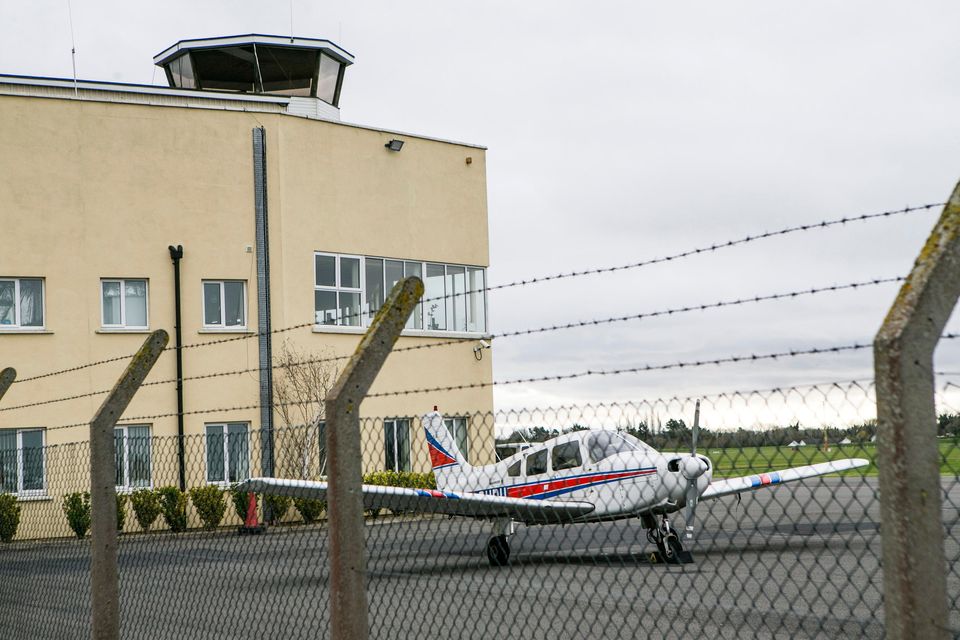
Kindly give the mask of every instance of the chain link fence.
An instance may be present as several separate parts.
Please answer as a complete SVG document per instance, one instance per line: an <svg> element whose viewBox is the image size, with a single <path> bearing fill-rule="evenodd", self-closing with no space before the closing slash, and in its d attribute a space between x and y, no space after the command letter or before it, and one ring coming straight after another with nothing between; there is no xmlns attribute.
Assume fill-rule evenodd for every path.
<svg viewBox="0 0 960 640"><path fill-rule="evenodd" d="M701 397L697 454L710 462L695 482L719 486L746 477L744 489L697 503L693 541L683 538L687 518L685 460L690 459L696 398L685 398L487 412L442 407L444 427L429 438L418 416L367 417L360 422L366 484L414 488L440 502L466 501L468 485L492 497L521 495L532 498L530 514L506 518L498 511L471 518L412 506L403 500L366 505L367 581L371 637L619 637L668 634L678 637L884 637L879 505L875 461L876 406L872 382L848 382ZM267 434L244 422L211 416L203 434L184 438L185 493L179 492L179 439L149 436L148 425L123 425L115 431L120 539L121 632L124 638L202 637L207 638L326 637L330 617L325 502L307 491L294 498L261 492L251 513L249 494L230 488L260 472ZM89 634L89 443L32 448L0 443L3 491L18 490L19 500L1 505L0 532L13 539L0 547L0 636L14 638L76 638ZM951 631L960 635L960 525L960 386L941 380L937 397L944 528ZM325 480L325 425L319 420L308 426L277 428L272 434L277 477L310 482ZM791 482L784 469L862 458L868 465ZM693 562L673 564L661 534L667 520ZM592 502L594 516L552 510ZM461 463L430 457L434 444ZM507 542L508 556L493 542L501 535Z"/></svg>

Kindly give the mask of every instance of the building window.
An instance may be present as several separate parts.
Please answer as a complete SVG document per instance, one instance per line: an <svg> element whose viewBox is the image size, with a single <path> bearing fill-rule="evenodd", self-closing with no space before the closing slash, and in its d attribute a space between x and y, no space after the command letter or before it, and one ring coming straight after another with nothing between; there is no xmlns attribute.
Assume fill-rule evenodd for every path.
<svg viewBox="0 0 960 640"><path fill-rule="evenodd" d="M141 279L106 279L101 281L102 301L102 324L103 328L147 329L148 325L148 305L147 280Z"/></svg>
<svg viewBox="0 0 960 640"><path fill-rule="evenodd" d="M249 451L248 428L246 423L220 423L206 425L207 467L207 483L236 483L249 478Z"/></svg>
<svg viewBox="0 0 960 640"><path fill-rule="evenodd" d="M119 426L114 429L115 439L116 485L118 489L129 489L150 488L152 483L151 460L151 444L150 427L145 425L131 425L129 426Z"/></svg>
<svg viewBox="0 0 960 640"><path fill-rule="evenodd" d="M246 329L246 281L203 281L203 322L204 328L213 329L219 328L237 330Z"/></svg>
<svg viewBox="0 0 960 640"><path fill-rule="evenodd" d="M449 417L444 419L444 424L452 436L457 446L465 458L469 458L469 442L467 425L468 421L466 417Z"/></svg>
<svg viewBox="0 0 960 640"><path fill-rule="evenodd" d="M360 312L362 292L361 281L361 257L316 253L315 258L315 324L320 325L361 326Z"/></svg>
<svg viewBox="0 0 960 640"><path fill-rule="evenodd" d="M44 429L1 429L0 434L0 492L17 494L21 496L45 495L45 478Z"/></svg>
<svg viewBox="0 0 960 640"><path fill-rule="evenodd" d="M410 471L410 420L405 418L384 420L385 466L386 470L395 471Z"/></svg>
<svg viewBox="0 0 960 640"><path fill-rule="evenodd" d="M0 278L0 329L42 329L44 325L44 294L43 280L38 278Z"/></svg>
<svg viewBox="0 0 960 640"><path fill-rule="evenodd" d="M476 267L363 256L350 256L315 252L315 321L317 325L369 326L393 286L404 277L415 276L422 278L425 284L424 302L417 305L405 328L409 330L445 331L479 333L486 333L485 269Z"/></svg>

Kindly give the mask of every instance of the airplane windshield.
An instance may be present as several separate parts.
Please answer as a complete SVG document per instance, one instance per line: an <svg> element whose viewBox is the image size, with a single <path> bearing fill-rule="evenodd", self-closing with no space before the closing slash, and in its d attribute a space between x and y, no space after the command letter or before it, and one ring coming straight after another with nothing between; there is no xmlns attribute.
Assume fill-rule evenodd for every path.
<svg viewBox="0 0 960 640"><path fill-rule="evenodd" d="M610 431L601 431L591 434L588 440L588 449L591 460L595 463L616 454L625 452L636 451L640 449L638 445L628 440L622 435L618 433Z"/></svg>

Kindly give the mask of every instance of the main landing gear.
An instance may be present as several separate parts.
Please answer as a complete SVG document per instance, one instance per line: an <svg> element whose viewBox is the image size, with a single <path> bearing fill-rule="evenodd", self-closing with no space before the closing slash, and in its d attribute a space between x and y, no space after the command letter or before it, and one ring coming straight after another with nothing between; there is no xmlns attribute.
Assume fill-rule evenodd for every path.
<svg viewBox="0 0 960 640"><path fill-rule="evenodd" d="M509 564L510 549L507 537L513 533L514 529L512 521L508 519L499 519L494 522L494 534L488 542L486 550L488 559L492 567L501 567Z"/></svg>
<svg viewBox="0 0 960 640"><path fill-rule="evenodd" d="M659 524L656 517L646 513L642 518L643 525L647 528L647 540L657 546L657 552L651 553L650 562L673 564L685 564L694 562L689 551L684 550L678 534L671 525L666 515L661 516Z"/></svg>

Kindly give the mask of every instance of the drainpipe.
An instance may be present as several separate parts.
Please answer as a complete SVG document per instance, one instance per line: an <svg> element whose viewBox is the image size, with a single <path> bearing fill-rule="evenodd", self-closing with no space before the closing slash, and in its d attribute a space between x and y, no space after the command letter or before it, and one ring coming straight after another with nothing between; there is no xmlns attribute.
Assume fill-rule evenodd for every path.
<svg viewBox="0 0 960 640"><path fill-rule="evenodd" d="M183 245L172 246L168 247L174 268L175 306L175 338L177 381L176 389L177 395L178 445L178 473L179 485L181 492L186 490L185 472L184 421L182 345L181 327L182 323L181 310L181 294L180 261L183 256Z"/></svg>

